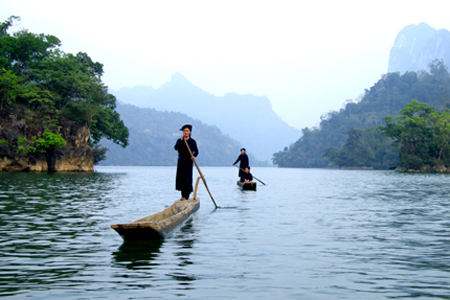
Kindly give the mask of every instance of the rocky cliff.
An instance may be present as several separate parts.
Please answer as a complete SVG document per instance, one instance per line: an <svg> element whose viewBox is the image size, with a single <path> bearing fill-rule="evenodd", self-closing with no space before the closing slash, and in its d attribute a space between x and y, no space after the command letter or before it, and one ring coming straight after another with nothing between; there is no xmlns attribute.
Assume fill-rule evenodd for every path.
<svg viewBox="0 0 450 300"><path fill-rule="evenodd" d="M414 71L427 70L430 63L435 59L442 59L447 66L450 66L450 32L445 29L437 30L423 22L417 25L413 24L405 27L399 32L390 51L388 68L388 72L399 72L403 74L408 71Z"/></svg>
<svg viewBox="0 0 450 300"><path fill-rule="evenodd" d="M90 134L88 127L77 125L73 122L66 119L59 120L59 126L55 131L60 134L66 143L63 147L54 148L50 147L45 149L37 147L36 141L41 138L45 128L44 124L34 119L26 118L18 118L17 115L9 115L5 116L1 116L0 127L0 172L90 172L94 171L94 150L87 144Z"/></svg>

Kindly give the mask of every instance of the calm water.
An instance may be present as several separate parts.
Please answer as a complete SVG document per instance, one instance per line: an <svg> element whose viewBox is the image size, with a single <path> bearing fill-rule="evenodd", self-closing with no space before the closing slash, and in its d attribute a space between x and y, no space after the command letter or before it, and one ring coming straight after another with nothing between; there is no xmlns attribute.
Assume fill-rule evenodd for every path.
<svg viewBox="0 0 450 300"><path fill-rule="evenodd" d="M200 185L201 208L188 223L168 240L150 243L124 243L118 234L110 228L110 224L128 222L161 210L178 198L180 194L174 190L175 167L98 167L96 174L0 174L0 297L14 299L281 299L388 299L393 298L450 299L450 175L397 174L391 171L366 171L301 169L253 168L252 173L268 185L258 184L257 192L239 190L236 185L237 167L201 167L219 209L215 210L204 185Z"/></svg>

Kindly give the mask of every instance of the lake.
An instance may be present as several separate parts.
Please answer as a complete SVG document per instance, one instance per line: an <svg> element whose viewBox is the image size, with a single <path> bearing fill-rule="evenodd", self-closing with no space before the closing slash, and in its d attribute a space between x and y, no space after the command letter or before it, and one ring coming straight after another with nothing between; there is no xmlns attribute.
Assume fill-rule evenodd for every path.
<svg viewBox="0 0 450 300"><path fill-rule="evenodd" d="M267 185L258 182L257 191L241 191L236 184L238 169L234 167L200 167L219 209L215 208L202 182L199 186L200 208L185 225L164 241L137 243L125 243L109 225L132 221L159 211L172 204L181 195L175 189L175 167L97 167L95 173L60 174L0 173L0 297L11 299L393 299L450 299L450 174L402 174L391 171L373 171L308 169L252 168L252 174Z"/></svg>

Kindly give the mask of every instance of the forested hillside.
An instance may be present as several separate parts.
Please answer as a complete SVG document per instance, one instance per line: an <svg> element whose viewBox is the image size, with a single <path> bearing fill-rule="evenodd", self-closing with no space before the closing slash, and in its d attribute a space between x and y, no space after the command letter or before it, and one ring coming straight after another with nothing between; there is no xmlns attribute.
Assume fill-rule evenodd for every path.
<svg viewBox="0 0 450 300"><path fill-rule="evenodd" d="M123 88L118 91L112 91L119 101L145 108L153 108L159 111L168 111L179 112L200 120L206 124L216 126L225 134L238 141L259 160L270 162L273 153L284 146L293 142L300 137L300 131L284 122L273 110L270 100L264 96L255 96L250 94L240 95L233 93L228 93L223 96L216 96L205 91L189 82L184 76L179 73L172 74L171 82L167 82L157 89L150 87L139 86L131 88Z"/></svg>
<svg viewBox="0 0 450 300"><path fill-rule="evenodd" d="M191 118L184 114L172 112L163 112L147 108L139 108L135 106L127 104L118 103L117 110L130 132L129 139L129 146L125 149L105 140L101 143L110 150L106 153L107 159L101 162L102 165L145 166L171 166L176 165L177 153L174 149L175 141L181 137L182 132L179 130L181 126L188 123L193 125L192 136L197 142L199 150L199 155L197 158L199 165L214 166L231 166L240 153L241 145L236 141L225 135L215 126L209 126L196 119ZM250 151L249 154L251 166L263 164L255 160Z"/></svg>
<svg viewBox="0 0 450 300"><path fill-rule="evenodd" d="M392 151L388 138L381 135L381 131L374 131L378 126L385 125L383 118L396 115L413 99L425 103L439 111L450 103L450 83L448 70L442 60L435 60L429 67L429 71L398 73L389 73L385 75L373 86L365 92L363 97L358 102L347 102L341 110L328 113L322 117L319 127L309 128L304 128L302 137L290 146L274 154L273 163L281 167L300 167L304 168L333 166L332 160L347 140L357 139L362 151L358 157L361 161L352 163L349 166L361 167L366 166L377 168L387 168L398 162L398 154ZM329 150L325 153L326 148L334 148L337 150ZM371 143L366 139L360 137L370 137ZM348 157L347 162L355 157ZM371 144L363 147L365 143ZM397 156L397 161L392 160ZM357 134L355 129L361 133ZM327 158L323 157L324 153Z"/></svg>

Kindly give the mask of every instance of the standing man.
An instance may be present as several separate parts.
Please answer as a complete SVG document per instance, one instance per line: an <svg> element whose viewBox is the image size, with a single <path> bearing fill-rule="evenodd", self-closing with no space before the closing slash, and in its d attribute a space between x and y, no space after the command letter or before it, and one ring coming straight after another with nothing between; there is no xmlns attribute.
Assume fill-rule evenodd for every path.
<svg viewBox="0 0 450 300"><path fill-rule="evenodd" d="M180 139L178 139L174 148L178 151L178 157L176 179L176 190L181 191L181 201L189 199L189 194L193 191L193 187L192 183L193 179L193 162L199 153L196 142L195 140L191 138L192 125L186 124L180 129L183 133ZM186 141L193 155L192 157L186 145Z"/></svg>
<svg viewBox="0 0 450 300"><path fill-rule="evenodd" d="M246 152L245 148L241 148L241 153L237 159L233 164L234 165L240 161L240 167L238 175L238 177L241 177L243 175L245 168L249 166L249 160L247 154L246 156Z"/></svg>

